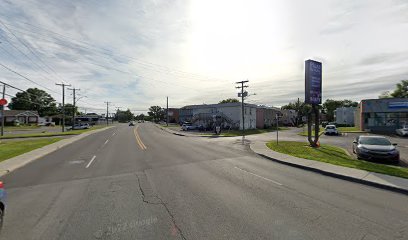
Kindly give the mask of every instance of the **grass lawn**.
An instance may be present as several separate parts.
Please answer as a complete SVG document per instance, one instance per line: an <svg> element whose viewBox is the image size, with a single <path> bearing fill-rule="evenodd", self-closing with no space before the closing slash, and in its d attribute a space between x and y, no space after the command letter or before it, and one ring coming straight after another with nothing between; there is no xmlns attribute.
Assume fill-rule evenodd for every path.
<svg viewBox="0 0 408 240"><path fill-rule="evenodd" d="M337 128L339 132L349 132L362 133L365 131L362 131L356 127L339 127Z"/></svg>
<svg viewBox="0 0 408 240"><path fill-rule="evenodd" d="M278 146L275 142L271 142L267 143L267 146L274 151L290 155L297 157L306 159L319 161L341 166L359 169L374 172L395 176L399 177L408 178L408 168L404 168L400 167L374 163L361 160L354 159L346 153L344 149L337 147L329 145L322 145L318 148L314 148L310 147L308 143L300 142L285 141L281 141Z"/></svg>
<svg viewBox="0 0 408 240"><path fill-rule="evenodd" d="M264 129L253 129L245 130L245 135L259 134L264 133L271 132L276 130L276 127L272 128ZM238 136L242 136L242 130L222 130L220 136L225 136L229 137ZM285 127L279 127L279 131L286 130L290 129L289 128Z"/></svg>
<svg viewBox="0 0 408 240"><path fill-rule="evenodd" d="M39 126L35 125L27 126L29 125L22 125L18 126L6 126L4 127L4 131L26 131L39 128Z"/></svg>
<svg viewBox="0 0 408 240"><path fill-rule="evenodd" d="M2 161L22 154L44 146L47 145L54 143L62 139L63 138L44 138L46 139L42 139L28 140L18 141L0 142L0 161Z"/></svg>
<svg viewBox="0 0 408 240"><path fill-rule="evenodd" d="M47 132L39 133L19 134L11 134L0 137L0 139L23 138L38 137L50 137L55 136L74 135L78 135L82 133L94 130L99 129L106 127L106 125L96 125L88 129L78 130L74 130L63 132Z"/></svg>
<svg viewBox="0 0 408 240"><path fill-rule="evenodd" d="M298 135L303 136L308 136L307 125L305 128L305 131L298 133ZM324 132L324 128L320 127L319 132L319 136L323 134ZM314 129L312 129L312 136L314 136Z"/></svg>

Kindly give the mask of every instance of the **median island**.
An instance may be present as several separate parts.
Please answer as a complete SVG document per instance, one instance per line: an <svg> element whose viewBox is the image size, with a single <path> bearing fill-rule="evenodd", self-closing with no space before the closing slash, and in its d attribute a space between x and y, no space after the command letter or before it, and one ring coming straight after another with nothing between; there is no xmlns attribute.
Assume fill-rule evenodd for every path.
<svg viewBox="0 0 408 240"><path fill-rule="evenodd" d="M310 147L308 143L304 142L284 141L280 141L277 145L275 141L271 141L266 144L268 148L274 151L285 154L300 158L317 161L328 163L345 167L353 168L379 173L395 176L399 177L408 178L408 168L393 166L370 162L362 160L357 160L352 157L348 155L345 149L329 145L324 144L317 148Z"/></svg>

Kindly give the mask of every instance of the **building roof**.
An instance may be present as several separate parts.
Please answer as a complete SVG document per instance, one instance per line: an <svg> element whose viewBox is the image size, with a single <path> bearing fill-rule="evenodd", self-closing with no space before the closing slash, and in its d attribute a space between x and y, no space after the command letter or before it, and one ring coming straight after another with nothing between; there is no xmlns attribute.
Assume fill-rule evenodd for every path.
<svg viewBox="0 0 408 240"><path fill-rule="evenodd" d="M192 105L188 105L181 108L183 109L188 109L205 108L222 107L232 107L241 106L241 103L239 102L236 102L232 103L228 103L210 104ZM248 107L257 107L257 105L253 104L244 103L245 106Z"/></svg>
<svg viewBox="0 0 408 240"><path fill-rule="evenodd" d="M17 116L36 116L38 117L39 115L37 111L21 110L5 110L4 113L5 117L10 116L16 117Z"/></svg>

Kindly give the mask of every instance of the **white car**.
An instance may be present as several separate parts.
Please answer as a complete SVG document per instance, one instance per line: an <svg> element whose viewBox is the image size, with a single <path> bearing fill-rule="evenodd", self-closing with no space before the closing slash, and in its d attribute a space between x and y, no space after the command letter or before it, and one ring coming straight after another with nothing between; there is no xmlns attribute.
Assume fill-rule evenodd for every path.
<svg viewBox="0 0 408 240"><path fill-rule="evenodd" d="M191 124L184 124L183 123L182 128L183 131L194 130L197 128Z"/></svg>
<svg viewBox="0 0 408 240"><path fill-rule="evenodd" d="M325 135L339 135L339 133L335 125L326 125L324 132Z"/></svg>
<svg viewBox="0 0 408 240"><path fill-rule="evenodd" d="M400 129L396 129L396 134L400 136L408 136L408 126L406 125L404 126Z"/></svg>

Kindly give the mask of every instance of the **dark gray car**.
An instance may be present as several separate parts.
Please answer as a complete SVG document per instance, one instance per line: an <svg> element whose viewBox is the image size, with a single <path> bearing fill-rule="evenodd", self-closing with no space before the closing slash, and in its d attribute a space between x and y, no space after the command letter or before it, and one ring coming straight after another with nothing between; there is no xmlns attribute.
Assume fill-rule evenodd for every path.
<svg viewBox="0 0 408 240"><path fill-rule="evenodd" d="M353 142L353 151L357 156L358 159L373 160L383 160L387 162L398 163L400 158L400 153L396 148L396 144L392 144L387 138L380 136L358 136Z"/></svg>

